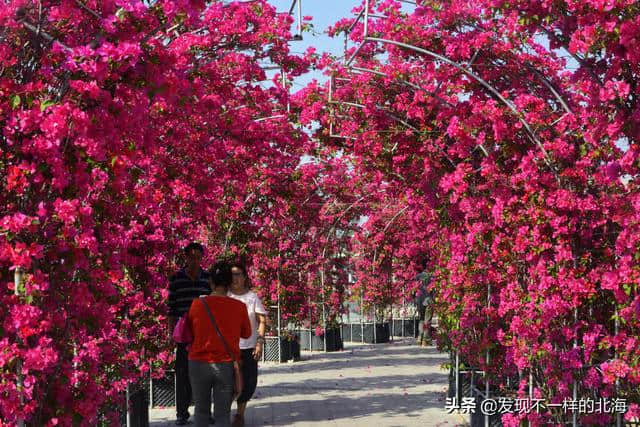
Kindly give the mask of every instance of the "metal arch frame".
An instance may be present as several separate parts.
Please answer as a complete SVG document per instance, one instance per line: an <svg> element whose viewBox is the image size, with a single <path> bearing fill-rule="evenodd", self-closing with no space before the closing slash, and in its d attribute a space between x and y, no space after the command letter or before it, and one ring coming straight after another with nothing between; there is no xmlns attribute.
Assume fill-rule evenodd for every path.
<svg viewBox="0 0 640 427"><path fill-rule="evenodd" d="M368 17L380 18L369 11L370 0L365 0L365 6L345 34L345 65L348 69L385 76L387 74L351 65L364 45L369 42L391 44L429 56L438 61L446 63L456 68L477 82L502 103L514 114L525 129L528 139L540 149L544 157L544 161L554 175L558 183L560 183L557 171L550 159L548 154L536 136L534 131L511 101L504 97L491 85L472 71L470 65L465 66L437 53L408 44L378 37L368 36ZM348 35L359 21L364 16L364 31L363 40L349 58L347 55ZM561 120L566 114L573 114L571 109L549 80L537 70L532 70L560 104L565 113L555 121ZM465 371L460 369L459 358L459 353L456 349L455 356L456 361L455 365L456 397L460 394L459 381L459 373ZM534 383L532 373L529 369L529 398L533 396L532 391ZM491 308L491 284L487 288L487 307ZM478 390L486 398L490 397L489 381L485 385L485 392ZM577 381L573 383L573 397L577 400L578 388ZM415 89L425 90L404 80L399 82ZM617 412L615 421L617 427L622 426L621 416ZM571 421L574 427L578 422L575 412ZM578 312L574 309L574 323L578 321ZM486 354L486 364L490 363L490 354L488 350ZM574 338L573 348L577 347L577 338ZM488 416L485 416L485 426L489 423ZM618 335L618 325L616 321L615 334ZM486 150L481 145L475 148L481 148L486 155ZM397 0L406 3L416 4L406 0ZM478 373L487 374L482 371L473 371ZM619 388L617 380L615 389ZM344 103L348 105L355 103Z"/></svg>
<svg viewBox="0 0 640 427"><path fill-rule="evenodd" d="M280 266L278 266L277 275L277 303L275 307L277 311L277 331L276 331L278 339L278 361L280 362L282 357L280 339L281 336L282 322L280 294L281 272ZM302 40L302 9L301 0L293 0L289 13L291 15L296 4L298 15L297 21L298 23L297 28L298 32L293 37L292 41L298 41ZM255 118L252 122L257 123L268 120L286 117L288 117L291 108L289 99L287 99L287 103L286 114L278 114L265 117ZM271 70L280 69L281 73L283 87L286 88L288 94L287 79L287 74L281 66L265 64L266 65L260 67L264 70ZM247 2L251 2L256 0L248 0ZM263 355L263 362L264 360L264 353Z"/></svg>
<svg viewBox="0 0 640 427"><path fill-rule="evenodd" d="M382 112L390 118L403 125L412 131L418 134L422 134L423 132L413 126L392 113L385 107L380 105L375 105L376 109ZM333 100L332 91L332 83L330 83L329 98L328 102L331 104L349 106L361 109L363 109L367 106L354 102L344 101L339 101ZM335 81L335 77L331 77L331 82ZM395 145L394 147L391 152L395 151ZM343 79L348 81L350 79Z"/></svg>
<svg viewBox="0 0 640 427"><path fill-rule="evenodd" d="M302 30L302 0L292 0L292 2L288 12L289 15L293 15L295 9L297 13L297 17L296 32L291 40L292 41L303 41ZM287 98L287 106L286 110L287 114L281 114L258 118L254 119L254 122L257 123L268 120L286 117L291 110L290 102ZM287 76L285 71L281 66L273 65L266 65L260 68L264 70L272 70L279 69L281 73L283 87L286 87ZM249 3L257 0L245 0L244 3Z"/></svg>
<svg viewBox="0 0 640 427"><path fill-rule="evenodd" d="M303 40L302 31L302 0L292 0L292 3L288 13L291 15L296 7L297 11L297 31L292 40L295 41L299 41Z"/></svg>
<svg viewBox="0 0 640 427"><path fill-rule="evenodd" d="M297 21L296 32L291 40L292 41L299 41L303 40L302 31L302 0L292 0L292 3L287 14L292 15L295 9L297 13ZM271 116L254 118L254 123L275 119L288 117L291 110L291 106L288 98L287 103L286 114L276 114ZM272 65L268 63L260 67L264 70L280 70L282 78L283 87L286 87L287 75L283 68L278 65ZM235 0L241 3L252 3L260 0ZM242 106L235 108L241 108Z"/></svg>
<svg viewBox="0 0 640 427"><path fill-rule="evenodd" d="M384 106L376 105L376 109L377 109L393 120L399 123L416 134L424 136L425 132L421 131L406 121L391 112ZM342 105L363 109L366 107L364 105L353 102L334 100L333 97L333 88L335 80L339 79L349 81L351 80L343 78L338 78L332 75L330 81L328 101L329 104ZM337 135L333 133L333 120L330 123L330 137L349 139L355 140L357 138L341 135ZM455 163L451 159L444 150L440 149L441 153L447 160L451 166L456 167ZM391 152L393 153L397 147L397 143L392 147ZM488 156L487 152L482 146L483 153Z"/></svg>
<svg viewBox="0 0 640 427"><path fill-rule="evenodd" d="M345 66L350 69L386 76L387 74L351 65L364 45L369 42L390 44L417 52L431 57L438 61L446 63L456 68L477 82L506 106L517 118L526 131L528 139L536 145L542 153L546 164L554 175L558 183L560 183L557 170L551 161L550 157L528 122L524 120L523 115L512 102L501 95L498 90L471 70L470 64L466 67L444 56L422 48L393 40L369 36L368 29L368 17L380 18L384 17L371 14L369 6L371 0L365 0L365 6L345 34ZM364 29L363 40L353 53L347 60L347 50L348 36L359 20L364 17ZM567 114L574 114L566 102L545 76L537 70L533 69L534 74L540 79L542 83L552 94L565 112L556 122L561 119ZM459 363L459 354L457 350L455 354L456 360L456 393L459 394L459 375L461 371ZM531 369L529 375L529 397L533 398L533 378ZM491 308L491 285L489 284L487 290L487 308ZM573 389L573 398L577 400L578 388L578 382L574 380ZM486 381L484 394L485 398L490 398L489 381ZM577 414L573 412L571 422L573 426L578 425ZM622 422L620 413L616 413L616 426L620 427ZM406 81L398 81L416 89L425 90ZM576 308L573 314L574 323L578 322L578 313ZM490 354L487 349L486 356L486 364L490 363ZM577 336L572 344L575 349L578 345ZM489 426L489 418L485 415L485 426ZM415 4L416 3L406 0L396 0L405 3ZM618 322L615 326L615 334L618 335ZM485 148L479 145L483 152L487 155ZM618 389L618 380L614 387ZM482 372L486 377L486 372Z"/></svg>
<svg viewBox="0 0 640 427"><path fill-rule="evenodd" d="M292 15L295 8L297 11L297 17L296 32L293 36L292 41L299 41L303 40L302 31L302 3L301 5L302 0L292 0L292 3L287 14ZM224 5L227 6L231 3L235 2L242 3L252 3L261 0L235 0L229 3L225 3ZM400 0L403 1L408 1L406 0Z"/></svg>
<svg viewBox="0 0 640 427"><path fill-rule="evenodd" d="M542 152L545 162L552 171L558 180L558 173L555 167L552 163L548 153L531 128L528 122L522 118L522 113L508 100L501 95L498 90L492 86L483 79L470 70L455 62L443 56L425 49L404 43L382 38L366 36L363 44L369 41L387 43L412 50L432 57L448 64L458 69L478 82L510 109L525 129L528 137Z"/></svg>
<svg viewBox="0 0 640 427"><path fill-rule="evenodd" d="M351 65L360 50L369 40L367 40L368 26L368 18L371 17L383 19L387 17L369 13L369 0L366 0L365 5L349 28L345 33L344 52L345 64L347 68L360 74L367 73L384 77L388 77L388 74L380 71ZM356 49L356 50L347 61L347 56L348 36L359 20L364 17L365 28L365 39ZM398 83L407 86L415 90L422 91L442 104L450 108L454 107L452 104L437 95L437 94L409 81L401 79L394 79ZM361 108L364 106L354 103L335 101L333 99L333 86L335 79L332 75L329 90L329 103L341 105L348 105ZM385 112L388 116L415 132L419 134L424 134L404 120L386 111ZM333 129L333 122L330 122L330 137L350 139L355 139L357 138L334 134ZM480 148L485 156L489 156L488 152L482 144L478 144L475 149ZM451 165L455 167L454 163L442 149L441 151ZM417 5L415 2L408 0L397 0L408 4ZM377 106L378 109L384 110L384 107ZM475 54L470 63L476 58Z"/></svg>
<svg viewBox="0 0 640 427"><path fill-rule="evenodd" d="M291 107L289 99L287 99L286 114L276 114L271 116L255 118L253 120L254 123L258 123L264 121L274 119L287 117L291 110ZM287 74L281 66L275 65L265 65L260 67L264 70L280 70L281 74L281 78L283 87L286 88L288 93L287 80Z"/></svg>
<svg viewBox="0 0 640 427"><path fill-rule="evenodd" d="M424 88L416 84L406 80L400 79L395 79L395 82L423 92L437 100L442 104L446 105L447 107L454 108L455 106L442 98L435 93L427 90ZM389 77L388 73L383 72L376 70L362 67L354 66L350 66L349 69L357 71L363 73L368 73L376 75L383 77Z"/></svg>
<svg viewBox="0 0 640 427"><path fill-rule="evenodd" d="M364 45L369 42L391 44L403 48L411 50L452 66L456 68L477 82L502 103L514 114L525 129L528 139L536 145L542 153L546 164L555 176L557 182L560 183L558 173L542 143L539 141L529 123L524 119L522 114L511 101L502 96L499 91L471 70L470 65L466 67L446 57L426 49L393 40L370 36L368 32L368 17L379 17L370 13L370 0L365 0L365 6L345 34L345 66L350 69L384 76L388 76L384 73L351 65ZM361 18L364 18L364 26L363 39L351 56L347 58L348 36ZM533 70L538 77L560 104L566 115L572 113L571 109L550 82L538 70ZM459 361L459 353L456 349L455 354L456 361L455 365L456 398L460 394L459 384L459 375L461 371ZM491 285L489 284L487 290L487 308L491 307ZM529 394L531 399L533 384L532 370L529 374ZM399 82L415 89L425 90L418 86L405 81ZM485 381L485 398L489 398L490 389L488 381ZM573 383L573 397L577 400L577 381ZM577 417L574 412L571 422L573 426L577 426ZM621 426L621 419L620 414L616 414L616 426ZM490 364L490 354L487 349L486 356L486 363ZM578 312L574 309L574 322L578 321ZM485 426L489 426L489 417L485 415ZM416 4L407 0L397 0L406 3ZM615 329L616 336L618 333L618 325L616 322ZM574 349L577 345L577 337L573 342ZM485 148L480 145L485 155L487 155ZM487 372L481 372L486 376ZM616 390L618 385L616 381Z"/></svg>
<svg viewBox="0 0 640 427"><path fill-rule="evenodd" d="M432 92L428 91L425 89L408 81L397 79L396 81L402 84L406 85L415 89L423 91L435 99L452 108L455 107ZM420 131L405 121L389 112L381 106L376 107L382 110L385 110L387 115L394 119L413 131L418 134L424 134L425 132ZM388 74L374 70L358 67L350 67L349 69L357 71L361 74L368 73L381 76L388 76ZM364 107L359 104L341 101L333 101L332 96L333 89L332 87L332 83L330 83L329 98L329 103L341 105L348 105L356 107ZM483 144L479 144L471 151L475 151L478 147L487 158L489 154ZM441 150L451 165L455 167L455 165L449 157ZM336 78L333 80L342 80L342 78ZM344 138L349 138L345 136L341 136ZM331 122L329 126L333 126Z"/></svg>
<svg viewBox="0 0 640 427"><path fill-rule="evenodd" d="M558 184L560 181L558 172L552 162L548 153L542 144L538 139L527 121L523 119L522 114L512 103L500 94L500 92L479 76L468 68L446 57L425 49L409 44L383 38L369 36L369 17L381 17L370 13L370 4L371 0L364 0L365 4L363 9L358 15L350 27L345 33L345 66L351 69L351 65L364 45L370 42L378 43L377 42L390 44L417 52L431 57L438 61L446 63L456 68L477 82L512 111L526 131L527 138L539 148L543 156L544 162L554 175ZM348 36L360 19L363 19L364 28L362 41L347 60L346 52ZM409 0L396 0L401 2L416 5L418 4ZM566 103L561 101L562 106L567 110ZM554 96L558 97L556 90L553 91Z"/></svg>

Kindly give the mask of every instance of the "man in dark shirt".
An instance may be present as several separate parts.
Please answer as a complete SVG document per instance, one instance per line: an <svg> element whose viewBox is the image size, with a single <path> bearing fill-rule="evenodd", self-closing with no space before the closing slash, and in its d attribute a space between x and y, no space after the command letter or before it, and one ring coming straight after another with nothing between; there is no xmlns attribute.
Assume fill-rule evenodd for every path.
<svg viewBox="0 0 640 427"><path fill-rule="evenodd" d="M202 295L207 295L211 293L209 274L201 268L201 262L204 252L203 246L194 242L185 247L186 266L170 277L168 304L169 310L169 334L171 335L178 319L188 313L192 301ZM177 344L175 365L176 385L176 404L177 416L176 425L185 425L189 423L189 414L188 409L192 394L188 371L188 355L186 344Z"/></svg>

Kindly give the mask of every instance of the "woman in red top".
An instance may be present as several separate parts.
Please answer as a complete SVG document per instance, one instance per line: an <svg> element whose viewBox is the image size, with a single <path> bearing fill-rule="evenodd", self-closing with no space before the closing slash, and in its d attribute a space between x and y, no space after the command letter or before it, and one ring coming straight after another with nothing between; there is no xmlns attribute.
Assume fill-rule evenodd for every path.
<svg viewBox="0 0 640 427"><path fill-rule="evenodd" d="M232 280L231 268L228 263L218 262L211 269L210 274L213 292L210 296L198 298L193 301L188 314L188 320L194 339L189 352L189 373L195 404L195 427L207 427L209 423L212 391L213 389L214 415L217 426L229 426L231 406L234 392L234 377L233 360L240 360L239 339L251 337L251 327L245 304L226 296ZM207 304L226 343L226 347L214 327L204 304ZM227 352L227 346L231 353Z"/></svg>

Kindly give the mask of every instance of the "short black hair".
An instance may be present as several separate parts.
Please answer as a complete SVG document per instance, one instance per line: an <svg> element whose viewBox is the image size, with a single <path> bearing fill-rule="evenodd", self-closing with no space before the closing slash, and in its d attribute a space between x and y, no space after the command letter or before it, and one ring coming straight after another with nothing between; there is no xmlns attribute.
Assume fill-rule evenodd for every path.
<svg viewBox="0 0 640 427"><path fill-rule="evenodd" d="M187 254L194 250L198 250L201 254L204 254L204 248L200 243L196 242L190 242L184 249L184 253Z"/></svg>
<svg viewBox="0 0 640 427"><path fill-rule="evenodd" d="M218 261L211 267L209 273L214 286L223 286L226 288L230 287L232 280L231 266L228 262L222 261Z"/></svg>
<svg viewBox="0 0 640 427"><path fill-rule="evenodd" d="M244 275L245 279L245 286L246 290L251 288L251 284L250 279L248 275L247 268L245 262L240 258L239 258L229 264L231 268L237 268L241 270Z"/></svg>

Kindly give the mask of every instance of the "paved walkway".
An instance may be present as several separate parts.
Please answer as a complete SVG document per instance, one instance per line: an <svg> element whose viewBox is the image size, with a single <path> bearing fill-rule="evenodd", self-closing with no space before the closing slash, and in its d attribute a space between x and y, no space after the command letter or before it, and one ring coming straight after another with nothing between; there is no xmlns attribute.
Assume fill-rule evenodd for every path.
<svg viewBox="0 0 640 427"><path fill-rule="evenodd" d="M246 426L343 426L356 427L463 426L468 425L462 415L448 414L444 411L447 382L447 372L440 369L440 365L447 361L447 356L436 351L433 347L419 348L409 340L398 339L392 343L372 345L345 343L345 351L332 353L303 352L301 362L281 364L269 363L261 364L258 388L253 400L249 404L246 416ZM150 414L150 425L154 427L172 427L175 414L175 408L162 409L153 409Z"/></svg>

